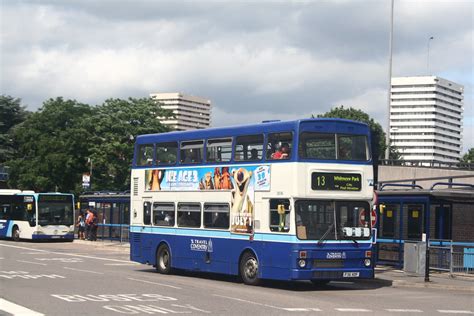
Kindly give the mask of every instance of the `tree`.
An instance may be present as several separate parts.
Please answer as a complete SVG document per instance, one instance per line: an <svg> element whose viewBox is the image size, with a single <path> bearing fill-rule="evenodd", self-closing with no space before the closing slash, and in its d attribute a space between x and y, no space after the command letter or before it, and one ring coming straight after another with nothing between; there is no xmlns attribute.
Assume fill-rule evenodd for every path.
<svg viewBox="0 0 474 316"><path fill-rule="evenodd" d="M463 162L470 163L474 163L474 148L472 148L462 157L461 161Z"/></svg>
<svg viewBox="0 0 474 316"><path fill-rule="evenodd" d="M85 160L88 155L90 134L85 125L86 119L92 115L92 110L90 106L73 100L63 100L61 97L45 101L42 108L32 114L21 124L14 128L12 135L17 151L14 156L8 163L10 170L9 186L22 189L30 189L41 192L52 191L73 192L76 186L80 182L82 173L86 164Z"/></svg>
<svg viewBox="0 0 474 316"><path fill-rule="evenodd" d="M93 165L91 181L93 190L128 190L130 186L130 174L133 155L134 138L138 135L143 134L167 132L168 128L161 124L157 117L166 117L172 114L168 111L164 110L155 101L150 98L143 98L139 99L129 98L128 100L118 99L108 99L101 105L96 108L94 116L90 118L88 124L93 135L90 141L90 155Z"/></svg>
<svg viewBox="0 0 474 316"><path fill-rule="evenodd" d="M335 118L341 118L348 119L361 122L368 124L371 131L371 143L372 155L376 164L378 164L378 159L383 159L386 148L385 134L380 124L374 121L369 115L362 111L352 108L346 108L342 105L339 107L335 107L328 112L324 114L318 116L318 117ZM397 154L397 152L393 150L393 155Z"/></svg>
<svg viewBox="0 0 474 316"><path fill-rule="evenodd" d="M4 163L11 158L14 152L14 146L13 148L12 138L10 134L12 128L23 122L28 116L29 112L25 110L25 106L21 106L21 99L5 95L1 95L0 98L0 164Z"/></svg>
<svg viewBox="0 0 474 316"><path fill-rule="evenodd" d="M133 140L137 135L167 131L157 118L170 116L169 111L165 111L151 99L109 99L101 105L94 107L71 100L65 100L61 97L44 102L43 107L14 129L14 141L18 151L9 162L11 169L9 186L24 189L32 189L36 191L57 191L78 193L82 191L82 174L89 171L88 158L92 161L93 172L91 178L93 190L125 190L129 188L131 163L133 155Z"/></svg>

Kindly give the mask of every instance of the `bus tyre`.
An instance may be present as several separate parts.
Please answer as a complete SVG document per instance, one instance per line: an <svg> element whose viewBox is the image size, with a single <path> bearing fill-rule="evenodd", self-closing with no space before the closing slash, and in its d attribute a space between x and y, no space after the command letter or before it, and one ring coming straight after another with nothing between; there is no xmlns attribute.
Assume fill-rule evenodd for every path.
<svg viewBox="0 0 474 316"><path fill-rule="evenodd" d="M14 226L12 230L12 239L15 241L19 241L20 239L20 234L19 230L17 226Z"/></svg>
<svg viewBox="0 0 474 316"><path fill-rule="evenodd" d="M159 273L164 274L170 274L171 272L171 254L168 246L164 244L162 244L158 249L156 257L156 269Z"/></svg>
<svg viewBox="0 0 474 316"><path fill-rule="evenodd" d="M321 287L326 285L331 281L329 280L322 280L318 279L315 279L311 280L311 281L313 285L313 286L317 287Z"/></svg>
<svg viewBox="0 0 474 316"><path fill-rule="evenodd" d="M242 279L245 284L254 286L259 284L260 280L258 277L258 268L259 264L257 259L255 255L250 252L246 252L242 257L240 263L240 274Z"/></svg>

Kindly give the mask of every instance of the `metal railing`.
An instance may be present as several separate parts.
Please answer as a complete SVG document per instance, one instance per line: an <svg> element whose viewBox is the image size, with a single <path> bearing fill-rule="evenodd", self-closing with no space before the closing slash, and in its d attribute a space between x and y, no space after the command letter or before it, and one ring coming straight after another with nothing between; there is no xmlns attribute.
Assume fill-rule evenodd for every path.
<svg viewBox="0 0 474 316"><path fill-rule="evenodd" d="M434 168L447 169L470 170L474 170L474 163L458 162L445 162L433 160L388 160L384 159L379 161L379 165L388 166L396 166L417 167Z"/></svg>
<svg viewBox="0 0 474 316"><path fill-rule="evenodd" d="M430 254L429 266L430 270L444 271L451 273L474 274L474 246L462 246L453 244L452 240L437 240L431 239L429 248Z"/></svg>

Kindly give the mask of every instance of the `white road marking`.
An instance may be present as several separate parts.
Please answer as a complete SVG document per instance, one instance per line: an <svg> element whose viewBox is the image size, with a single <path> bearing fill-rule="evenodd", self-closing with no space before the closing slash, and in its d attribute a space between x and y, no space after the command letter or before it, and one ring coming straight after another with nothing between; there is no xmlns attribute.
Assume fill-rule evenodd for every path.
<svg viewBox="0 0 474 316"><path fill-rule="evenodd" d="M152 284L168 287L176 289L183 289L179 287L166 284L159 283L155 282L151 282L151 281L137 279L131 278L127 278L127 279L139 282L147 283Z"/></svg>
<svg viewBox="0 0 474 316"><path fill-rule="evenodd" d="M4 311L7 313L14 315L19 315L40 316L44 316L44 314L37 312L27 308L8 301L2 298L0 298L0 310Z"/></svg>
<svg viewBox="0 0 474 316"><path fill-rule="evenodd" d="M321 312L322 310L318 308L282 308L283 310L293 312L311 312L309 311Z"/></svg>
<svg viewBox="0 0 474 316"><path fill-rule="evenodd" d="M102 275L105 273L99 272L88 270L83 270L74 268L66 267L62 267L65 269L77 271L82 272L97 274L102 274Z"/></svg>
<svg viewBox="0 0 474 316"><path fill-rule="evenodd" d="M33 264L47 266L47 264L41 263L33 262L22 260L15 260L18 262L28 263Z"/></svg>
<svg viewBox="0 0 474 316"><path fill-rule="evenodd" d="M195 307L189 304L184 305L172 304L172 306L184 308L186 308L197 311L204 313L212 313L209 311L203 310Z"/></svg>
<svg viewBox="0 0 474 316"><path fill-rule="evenodd" d="M474 314L474 312L473 311L461 310L438 310L439 313L443 313L458 314Z"/></svg>
<svg viewBox="0 0 474 316"><path fill-rule="evenodd" d="M420 313L424 312L422 310L414 309L384 309L389 312L407 313Z"/></svg>
<svg viewBox="0 0 474 316"><path fill-rule="evenodd" d="M51 254L62 255L78 257L107 261L116 262L126 263L130 263L130 261L128 260L112 259L108 258L104 258L92 256L69 253L66 253L56 252L38 249L35 249L26 247L11 245L0 243L0 246L12 248L16 248L21 249L36 251L39 253Z"/></svg>
<svg viewBox="0 0 474 316"><path fill-rule="evenodd" d="M277 309L282 310L283 308L266 304L255 302L238 298L226 296L215 294L212 295L214 296L229 299L238 301L251 304L268 307Z"/></svg>
<svg viewBox="0 0 474 316"><path fill-rule="evenodd" d="M335 308L335 310L342 312L372 312L371 310L359 308Z"/></svg>
<svg viewBox="0 0 474 316"><path fill-rule="evenodd" d="M128 263L111 263L105 264L103 265L110 266L129 266L142 265L139 263L132 262Z"/></svg>

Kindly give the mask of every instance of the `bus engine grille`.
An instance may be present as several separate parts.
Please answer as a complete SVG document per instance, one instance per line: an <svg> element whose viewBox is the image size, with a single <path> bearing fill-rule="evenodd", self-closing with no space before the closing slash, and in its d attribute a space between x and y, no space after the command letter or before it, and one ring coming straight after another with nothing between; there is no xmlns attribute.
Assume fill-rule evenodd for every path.
<svg viewBox="0 0 474 316"><path fill-rule="evenodd" d="M318 268L343 268L344 266L344 261L342 260L325 260L315 259L313 262L313 267Z"/></svg>

